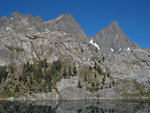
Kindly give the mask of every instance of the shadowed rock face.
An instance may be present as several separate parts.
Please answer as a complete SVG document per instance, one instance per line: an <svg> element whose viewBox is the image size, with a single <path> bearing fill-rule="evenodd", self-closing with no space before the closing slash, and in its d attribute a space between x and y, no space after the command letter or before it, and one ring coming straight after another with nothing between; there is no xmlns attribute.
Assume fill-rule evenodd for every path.
<svg viewBox="0 0 150 113"><path fill-rule="evenodd" d="M108 27L101 30L100 31L100 32L93 37L93 41L97 43L100 46L101 50L107 53L110 52L116 52L126 49L134 49L139 48L139 46L132 42L131 43L125 34L124 34L118 24L118 22L112 22Z"/></svg>

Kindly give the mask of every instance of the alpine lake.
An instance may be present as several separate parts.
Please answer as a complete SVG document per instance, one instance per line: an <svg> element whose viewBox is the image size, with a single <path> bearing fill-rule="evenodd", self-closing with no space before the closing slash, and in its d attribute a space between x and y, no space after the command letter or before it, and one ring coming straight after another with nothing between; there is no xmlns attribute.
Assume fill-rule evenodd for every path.
<svg viewBox="0 0 150 113"><path fill-rule="evenodd" d="M94 100L82 101L84 100L76 101L46 101L48 100L42 101L2 101L1 99L0 104L0 113L150 113L150 100Z"/></svg>

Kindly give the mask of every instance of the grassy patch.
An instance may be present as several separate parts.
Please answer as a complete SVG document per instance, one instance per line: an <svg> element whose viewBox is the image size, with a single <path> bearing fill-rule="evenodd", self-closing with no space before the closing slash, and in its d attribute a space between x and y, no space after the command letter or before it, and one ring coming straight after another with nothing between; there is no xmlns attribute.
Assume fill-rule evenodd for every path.
<svg viewBox="0 0 150 113"><path fill-rule="evenodd" d="M17 95L11 93L5 92L1 93L0 94L0 98L8 98L13 97L17 97Z"/></svg>
<svg viewBox="0 0 150 113"><path fill-rule="evenodd" d="M19 52L23 52L25 50L23 48L17 47L13 47L5 44L5 47L9 50L15 52L13 51Z"/></svg>
<svg viewBox="0 0 150 113"><path fill-rule="evenodd" d="M93 92L97 91L97 87L87 87L86 89L91 92L93 93Z"/></svg>
<svg viewBox="0 0 150 113"><path fill-rule="evenodd" d="M52 86L52 88L55 88L57 82L61 80L62 78L62 76L56 75L54 75L52 81L51 80Z"/></svg>
<svg viewBox="0 0 150 113"><path fill-rule="evenodd" d="M137 82L133 80L132 83L133 81L133 85L130 87L134 87L132 89L132 91L133 89L132 94L130 94L126 91L125 93L124 89L116 91L121 95L119 96L121 96L126 99L130 98L134 98L132 99L136 98L149 97L150 97L150 90L148 91L144 91L144 87L141 82L141 84L140 84ZM123 82L127 84L128 82L129 81L125 81Z"/></svg>
<svg viewBox="0 0 150 113"><path fill-rule="evenodd" d="M27 38L34 40L40 38L40 37L36 35L30 36L26 35Z"/></svg>
<svg viewBox="0 0 150 113"><path fill-rule="evenodd" d="M130 94L122 94L121 96L126 99L130 98L134 98L132 99L136 98L149 97L150 97L150 92L142 92L144 93L140 93Z"/></svg>

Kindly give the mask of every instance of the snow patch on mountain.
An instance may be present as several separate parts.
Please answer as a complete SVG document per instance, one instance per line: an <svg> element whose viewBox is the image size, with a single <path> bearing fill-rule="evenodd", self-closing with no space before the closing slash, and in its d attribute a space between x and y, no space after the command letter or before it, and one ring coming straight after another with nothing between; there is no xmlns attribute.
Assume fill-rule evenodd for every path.
<svg viewBox="0 0 150 113"><path fill-rule="evenodd" d="M61 16L55 19L57 20L61 19L64 15Z"/></svg>
<svg viewBox="0 0 150 113"><path fill-rule="evenodd" d="M97 44L93 42L93 38L92 40L91 38L90 43L95 46L99 51L100 49L100 48Z"/></svg>
<svg viewBox="0 0 150 113"><path fill-rule="evenodd" d="M113 52L114 51L111 47L111 51Z"/></svg>
<svg viewBox="0 0 150 113"><path fill-rule="evenodd" d="M7 32L8 30L12 30L11 29L10 27L6 27Z"/></svg>
<svg viewBox="0 0 150 113"><path fill-rule="evenodd" d="M129 51L131 51L131 48L129 47L126 49Z"/></svg>
<svg viewBox="0 0 150 113"><path fill-rule="evenodd" d="M50 34L54 35L63 36L67 34L68 33L62 32L54 31Z"/></svg>
<svg viewBox="0 0 150 113"><path fill-rule="evenodd" d="M46 33L47 32L49 32L51 31L45 28Z"/></svg>

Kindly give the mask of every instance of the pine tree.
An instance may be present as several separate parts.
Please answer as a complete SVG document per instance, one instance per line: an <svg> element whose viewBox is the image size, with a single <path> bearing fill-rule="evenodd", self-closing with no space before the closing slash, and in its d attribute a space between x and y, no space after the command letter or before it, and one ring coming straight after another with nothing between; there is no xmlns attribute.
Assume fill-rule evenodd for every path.
<svg viewBox="0 0 150 113"><path fill-rule="evenodd" d="M97 64L98 63L94 62L94 69L97 69Z"/></svg>
<svg viewBox="0 0 150 113"><path fill-rule="evenodd" d="M82 88L81 83L82 82L78 81L78 86L76 87L81 88Z"/></svg>
<svg viewBox="0 0 150 113"><path fill-rule="evenodd" d="M30 72L30 66L29 62L27 62L25 68L26 66L26 72Z"/></svg>
<svg viewBox="0 0 150 113"><path fill-rule="evenodd" d="M12 66L10 66L10 73L14 73L14 70Z"/></svg>
<svg viewBox="0 0 150 113"><path fill-rule="evenodd" d="M19 92L20 90L18 85L16 85L14 92Z"/></svg>
<svg viewBox="0 0 150 113"><path fill-rule="evenodd" d="M97 70L99 74L102 74L102 68L101 70L100 66L98 66Z"/></svg>
<svg viewBox="0 0 150 113"><path fill-rule="evenodd" d="M98 84L99 86L98 81L96 85L98 91Z"/></svg>
<svg viewBox="0 0 150 113"><path fill-rule="evenodd" d="M102 84L104 85L105 83L105 79L106 81L105 75L102 80Z"/></svg>
<svg viewBox="0 0 150 113"><path fill-rule="evenodd" d="M92 83L92 87L95 87L95 85L93 81Z"/></svg>
<svg viewBox="0 0 150 113"><path fill-rule="evenodd" d="M73 72L74 76L78 75L77 74L77 70L75 66L74 65Z"/></svg>
<svg viewBox="0 0 150 113"><path fill-rule="evenodd" d="M108 79L110 76L109 71L107 74Z"/></svg>
<svg viewBox="0 0 150 113"><path fill-rule="evenodd" d="M19 79L20 83L22 80L22 76L20 74Z"/></svg>
<svg viewBox="0 0 150 113"><path fill-rule="evenodd" d="M53 64L56 70L59 71L60 71L61 67L61 63L59 59L58 60L53 62Z"/></svg>
<svg viewBox="0 0 150 113"><path fill-rule="evenodd" d="M92 69L91 65L89 68L90 72Z"/></svg>
<svg viewBox="0 0 150 113"><path fill-rule="evenodd" d="M102 59L104 63L105 58L104 55L102 58Z"/></svg>
<svg viewBox="0 0 150 113"><path fill-rule="evenodd" d="M39 67L38 66L37 78L36 78L38 83L40 83L43 77L42 69Z"/></svg>
<svg viewBox="0 0 150 113"><path fill-rule="evenodd" d="M112 88L111 84L109 84L109 88Z"/></svg>
<svg viewBox="0 0 150 113"><path fill-rule="evenodd" d="M33 72L33 65L31 63L30 68L30 72Z"/></svg>
<svg viewBox="0 0 150 113"><path fill-rule="evenodd" d="M44 67L48 67L47 59L44 59Z"/></svg>
<svg viewBox="0 0 150 113"><path fill-rule="evenodd" d="M61 70L61 64L60 60L56 60L58 61L53 61L51 69L51 72L53 75L57 75L55 74Z"/></svg>
<svg viewBox="0 0 150 113"><path fill-rule="evenodd" d="M5 70L8 68L4 67L0 67L0 83L1 83L3 78L6 79L6 78L8 74L9 73Z"/></svg>
<svg viewBox="0 0 150 113"><path fill-rule="evenodd" d="M30 85L34 84L33 83L32 77L30 75Z"/></svg>
<svg viewBox="0 0 150 113"><path fill-rule="evenodd" d="M87 79L86 75L85 74L84 80L86 83Z"/></svg>
<svg viewBox="0 0 150 113"><path fill-rule="evenodd" d="M72 71L70 65L68 68L68 75L71 76L72 76Z"/></svg>
<svg viewBox="0 0 150 113"><path fill-rule="evenodd" d="M66 70L66 66L65 68L64 66L63 73L64 78L66 78L67 74Z"/></svg>

